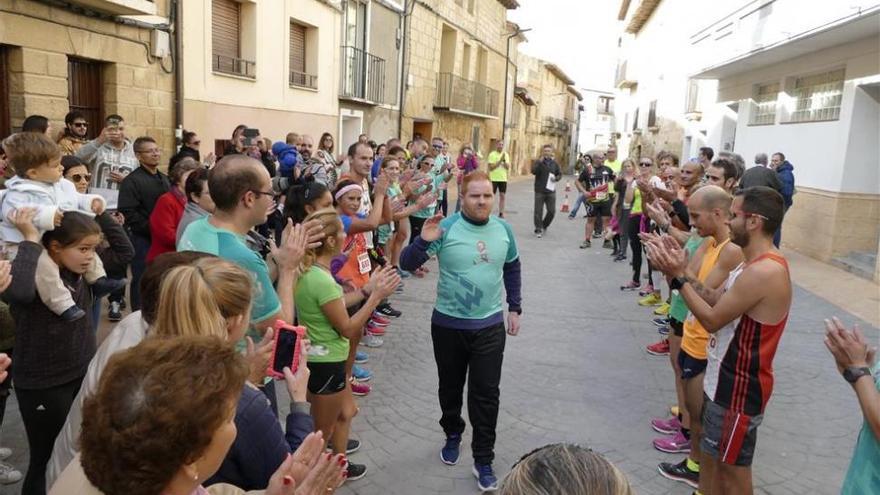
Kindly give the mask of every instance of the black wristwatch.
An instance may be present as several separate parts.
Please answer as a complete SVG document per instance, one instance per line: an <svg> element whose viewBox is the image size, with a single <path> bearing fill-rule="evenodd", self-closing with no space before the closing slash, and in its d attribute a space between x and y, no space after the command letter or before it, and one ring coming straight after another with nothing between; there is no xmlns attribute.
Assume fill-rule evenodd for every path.
<svg viewBox="0 0 880 495"><path fill-rule="evenodd" d="M870 376L872 371L867 367L847 367L843 372L843 376L845 380L851 384L853 384L859 379L864 376Z"/></svg>
<svg viewBox="0 0 880 495"><path fill-rule="evenodd" d="M680 290L687 281L688 280L684 277L674 277L670 282L669 286L671 290Z"/></svg>
<svg viewBox="0 0 880 495"><path fill-rule="evenodd" d="M516 313L520 315L522 314L522 308L519 306L509 306L508 311L511 313Z"/></svg>

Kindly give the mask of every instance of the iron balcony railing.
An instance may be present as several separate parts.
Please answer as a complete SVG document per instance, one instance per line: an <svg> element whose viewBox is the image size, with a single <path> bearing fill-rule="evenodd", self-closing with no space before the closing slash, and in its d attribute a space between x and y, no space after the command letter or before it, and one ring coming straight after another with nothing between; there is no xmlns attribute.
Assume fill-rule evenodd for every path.
<svg viewBox="0 0 880 495"><path fill-rule="evenodd" d="M451 73L439 73L435 104L435 108L495 117L498 117L498 108L499 92L496 90L477 82L465 79Z"/></svg>
<svg viewBox="0 0 880 495"><path fill-rule="evenodd" d="M305 73L291 70L289 74L289 85L314 89L317 89L317 76L315 75Z"/></svg>
<svg viewBox="0 0 880 495"><path fill-rule="evenodd" d="M235 75L250 78L256 78L256 73L255 68L256 66L255 62L239 58L231 57L215 53L212 56L212 67L213 71L222 73Z"/></svg>
<svg viewBox="0 0 880 495"><path fill-rule="evenodd" d="M342 46L342 66L340 90L340 97L357 99L375 103L385 103L385 60L353 46Z"/></svg>

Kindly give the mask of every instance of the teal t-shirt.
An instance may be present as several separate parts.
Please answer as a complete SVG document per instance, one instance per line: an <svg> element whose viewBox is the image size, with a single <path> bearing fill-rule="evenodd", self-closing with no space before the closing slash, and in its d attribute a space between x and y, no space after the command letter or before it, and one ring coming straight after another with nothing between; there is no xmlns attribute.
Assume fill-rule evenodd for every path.
<svg viewBox="0 0 880 495"><path fill-rule="evenodd" d="M380 225L377 230L378 233L378 237L377 241L379 245L385 245L390 239L394 232L393 223L389 223ZM399 184L392 184L388 186L386 195L390 200L401 194L401 188Z"/></svg>
<svg viewBox="0 0 880 495"><path fill-rule="evenodd" d="M676 291L674 291L671 298L669 313L670 317L678 321L683 323L687 317L689 310L682 296ZM703 241L705 239L696 235L692 235L687 241L684 248L687 251L688 259L692 257Z"/></svg>
<svg viewBox="0 0 880 495"><path fill-rule="evenodd" d="M515 261L519 256L514 235L510 226L504 221L492 216L485 225L475 225L462 218L459 212L441 221L442 238L429 244L428 255L437 255L440 267L435 309L438 313L458 319L485 319L502 311L503 269L505 263Z"/></svg>
<svg viewBox="0 0 880 495"><path fill-rule="evenodd" d="M431 192L435 193L439 198L440 192L440 186L443 181L443 174L434 173L436 172L433 168L428 174L431 179L432 188ZM410 216L420 218L430 218L436 213L437 203L435 200L432 204L425 208L417 211ZM427 186L423 186L417 190L419 194L427 188Z"/></svg>
<svg viewBox="0 0 880 495"><path fill-rule="evenodd" d="M311 346L322 346L328 350L327 355L308 355L308 362L341 362L347 359L349 352L349 340L339 334L329 321L321 308L324 304L343 297L343 292L341 287L327 271L317 266L313 265L299 278L294 295L299 324L306 327Z"/></svg>
<svg viewBox="0 0 880 495"><path fill-rule="evenodd" d="M215 255L238 265L254 276L256 282L251 313L251 322L255 323L264 321L281 310L281 304L270 278L268 266L259 254L252 250L246 245L244 237L228 230L215 227L209 221L210 216L192 222L186 229L177 246L178 251L198 251Z"/></svg>
<svg viewBox="0 0 880 495"><path fill-rule="evenodd" d="M859 434L852 459L841 490L841 495L880 494L880 443L868 424L864 422ZM880 390L880 361L871 368L876 387Z"/></svg>

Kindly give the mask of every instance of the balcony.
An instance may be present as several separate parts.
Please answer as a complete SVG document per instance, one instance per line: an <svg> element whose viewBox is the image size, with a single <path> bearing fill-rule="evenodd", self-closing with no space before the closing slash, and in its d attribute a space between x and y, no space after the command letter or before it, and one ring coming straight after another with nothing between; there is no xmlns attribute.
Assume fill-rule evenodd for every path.
<svg viewBox="0 0 880 495"><path fill-rule="evenodd" d="M342 46L342 68L340 90L340 98L370 104L385 104L385 60L358 48L350 46Z"/></svg>
<svg viewBox="0 0 880 495"><path fill-rule="evenodd" d="M618 64L615 81L615 85L618 89L629 88L633 88L637 86L637 82L635 79L628 77L627 70L627 63L628 62L624 61Z"/></svg>
<svg viewBox="0 0 880 495"><path fill-rule="evenodd" d="M212 54L212 70L215 72L248 78L252 79L256 79L256 63L248 60L217 54Z"/></svg>
<svg viewBox="0 0 880 495"><path fill-rule="evenodd" d="M157 9L156 5L153 1L143 0L79 0L69 2L69 3L81 6L86 9L93 10L97 12L116 16L127 15L157 15Z"/></svg>
<svg viewBox="0 0 880 495"><path fill-rule="evenodd" d="M541 134L556 136L563 136L569 133L571 127L568 121L552 117L546 117L541 128Z"/></svg>
<svg viewBox="0 0 880 495"><path fill-rule="evenodd" d="M295 71L291 70L289 74L289 85L293 87L299 87L313 89L317 89L317 75L308 74L303 72Z"/></svg>
<svg viewBox="0 0 880 495"><path fill-rule="evenodd" d="M465 79L451 73L439 73L434 108L440 110L483 118L498 118L498 108L499 92L483 84Z"/></svg>

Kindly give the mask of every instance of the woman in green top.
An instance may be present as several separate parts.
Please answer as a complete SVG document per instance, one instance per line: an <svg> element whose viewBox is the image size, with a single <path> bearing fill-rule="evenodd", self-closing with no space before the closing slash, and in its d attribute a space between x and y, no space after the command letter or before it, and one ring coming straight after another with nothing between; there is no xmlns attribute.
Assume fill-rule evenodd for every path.
<svg viewBox="0 0 880 495"><path fill-rule="evenodd" d="M357 411L346 374L345 364L349 353L349 339L359 335L373 312L382 300L393 293L400 280L394 269L389 265L375 272L367 285L358 291L345 293L329 271L332 259L340 254L346 234L337 212L332 209L322 209L309 215L305 221L318 220L325 236L320 246L306 251L301 268L301 274L295 292L295 302L299 323L307 328L308 337L313 348L326 349L320 354L309 353L308 364L310 372L308 397L316 430L323 431L323 438L328 439L335 453L345 454L351 422ZM348 463L348 479L358 479L366 473L366 466ZM351 317L345 308L359 304L361 308Z"/></svg>

